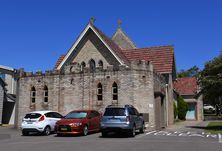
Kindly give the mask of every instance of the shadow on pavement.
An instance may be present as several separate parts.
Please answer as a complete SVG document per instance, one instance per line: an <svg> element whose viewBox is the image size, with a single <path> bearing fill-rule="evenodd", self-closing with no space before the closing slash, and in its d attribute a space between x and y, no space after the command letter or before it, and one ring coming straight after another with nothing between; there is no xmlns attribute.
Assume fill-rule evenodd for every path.
<svg viewBox="0 0 222 151"><path fill-rule="evenodd" d="M203 129L206 130L222 130L222 126L207 126L209 127L201 126L185 126L188 128Z"/></svg>

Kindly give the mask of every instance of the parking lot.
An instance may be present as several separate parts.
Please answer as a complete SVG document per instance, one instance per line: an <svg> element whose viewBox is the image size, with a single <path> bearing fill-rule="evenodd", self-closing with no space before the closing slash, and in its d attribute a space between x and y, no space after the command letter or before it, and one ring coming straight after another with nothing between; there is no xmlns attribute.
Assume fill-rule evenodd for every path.
<svg viewBox="0 0 222 151"><path fill-rule="evenodd" d="M0 127L0 142L1 150L8 151L24 151L28 150L37 151L41 150L54 151L72 150L85 151L89 150L102 151L120 150L127 151L133 150L142 151L162 150L166 151L179 150L183 151L188 150L192 151L200 150L204 151L211 150L217 150L222 147L222 143L219 142L220 135L216 135L205 133L186 132L168 131L147 131L143 134L137 134L136 137L132 138L126 136L118 135L111 135L105 138L101 137L101 133L94 133L87 136L75 136L57 137L54 133L49 136L34 135L28 136L21 136L21 132L12 128L8 127Z"/></svg>

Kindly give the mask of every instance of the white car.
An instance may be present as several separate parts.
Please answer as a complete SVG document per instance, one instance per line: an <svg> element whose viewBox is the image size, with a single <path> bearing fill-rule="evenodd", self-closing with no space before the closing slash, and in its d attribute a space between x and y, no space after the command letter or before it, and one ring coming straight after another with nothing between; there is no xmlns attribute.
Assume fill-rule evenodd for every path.
<svg viewBox="0 0 222 151"><path fill-rule="evenodd" d="M36 132L41 133L45 135L49 135L53 130L54 132L55 123L60 120L60 119L64 117L60 114L60 113L52 111L35 111L26 114L22 121L21 127L22 131L22 133L24 136L29 135L30 132Z"/></svg>
<svg viewBox="0 0 222 151"><path fill-rule="evenodd" d="M204 112L206 112L209 113L207 112L211 113L215 112L215 107L209 104L204 104L203 106Z"/></svg>

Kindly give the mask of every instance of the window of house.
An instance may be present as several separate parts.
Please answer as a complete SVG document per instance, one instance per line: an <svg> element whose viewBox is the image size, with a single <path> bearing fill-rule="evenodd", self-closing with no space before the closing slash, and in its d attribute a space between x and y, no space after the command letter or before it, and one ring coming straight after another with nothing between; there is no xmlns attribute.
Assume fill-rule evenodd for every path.
<svg viewBox="0 0 222 151"><path fill-rule="evenodd" d="M99 67L102 67L103 69L103 61L101 59L98 63Z"/></svg>
<svg viewBox="0 0 222 151"><path fill-rule="evenodd" d="M97 86L97 100L102 100L103 99L103 95L102 92L103 94L102 84L100 82Z"/></svg>
<svg viewBox="0 0 222 151"><path fill-rule="evenodd" d="M96 68L96 65L94 60L92 58L89 62L90 72L95 72Z"/></svg>
<svg viewBox="0 0 222 151"><path fill-rule="evenodd" d="M36 90L34 86L31 88L31 103L34 104L36 100Z"/></svg>
<svg viewBox="0 0 222 151"><path fill-rule="evenodd" d="M81 71L83 71L83 70L86 66L85 62L83 61L81 64Z"/></svg>
<svg viewBox="0 0 222 151"><path fill-rule="evenodd" d="M48 87L46 86L44 86L44 103L48 103Z"/></svg>
<svg viewBox="0 0 222 151"><path fill-rule="evenodd" d="M113 100L118 100L118 87L115 81L112 86L112 87Z"/></svg>

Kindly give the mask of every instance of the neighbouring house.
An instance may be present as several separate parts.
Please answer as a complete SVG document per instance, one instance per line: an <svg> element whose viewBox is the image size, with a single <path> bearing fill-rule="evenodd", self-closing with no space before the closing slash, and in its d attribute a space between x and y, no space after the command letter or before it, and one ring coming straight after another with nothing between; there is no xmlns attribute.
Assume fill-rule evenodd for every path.
<svg viewBox="0 0 222 151"><path fill-rule="evenodd" d="M16 92L16 86L17 82L16 77L16 70L12 68L0 65L0 79L1 83L0 102L0 124L11 124L13 125L15 121L15 110Z"/></svg>
<svg viewBox="0 0 222 151"><path fill-rule="evenodd" d="M22 70L19 71L17 105L18 113L16 123L19 126L25 113L36 110L54 110L64 114L76 109L95 109L103 112L106 106L112 104L130 104L135 106L144 116L145 120L150 128L160 129L174 123L173 108L173 80L176 76L175 60L174 55L174 46L161 46L145 48L137 48L133 42L119 26L112 38L109 38L90 21L65 55L61 55L57 62L54 70L49 70L44 73L39 71L35 73L29 72Z"/></svg>
<svg viewBox="0 0 222 151"><path fill-rule="evenodd" d="M196 120L200 121L203 120L203 100L202 95L197 95L200 89L197 83L197 78L195 77L186 77L182 78L177 78L174 82L174 88L176 92L184 98L185 102L189 103L188 104L188 110L186 116L186 120Z"/></svg>

